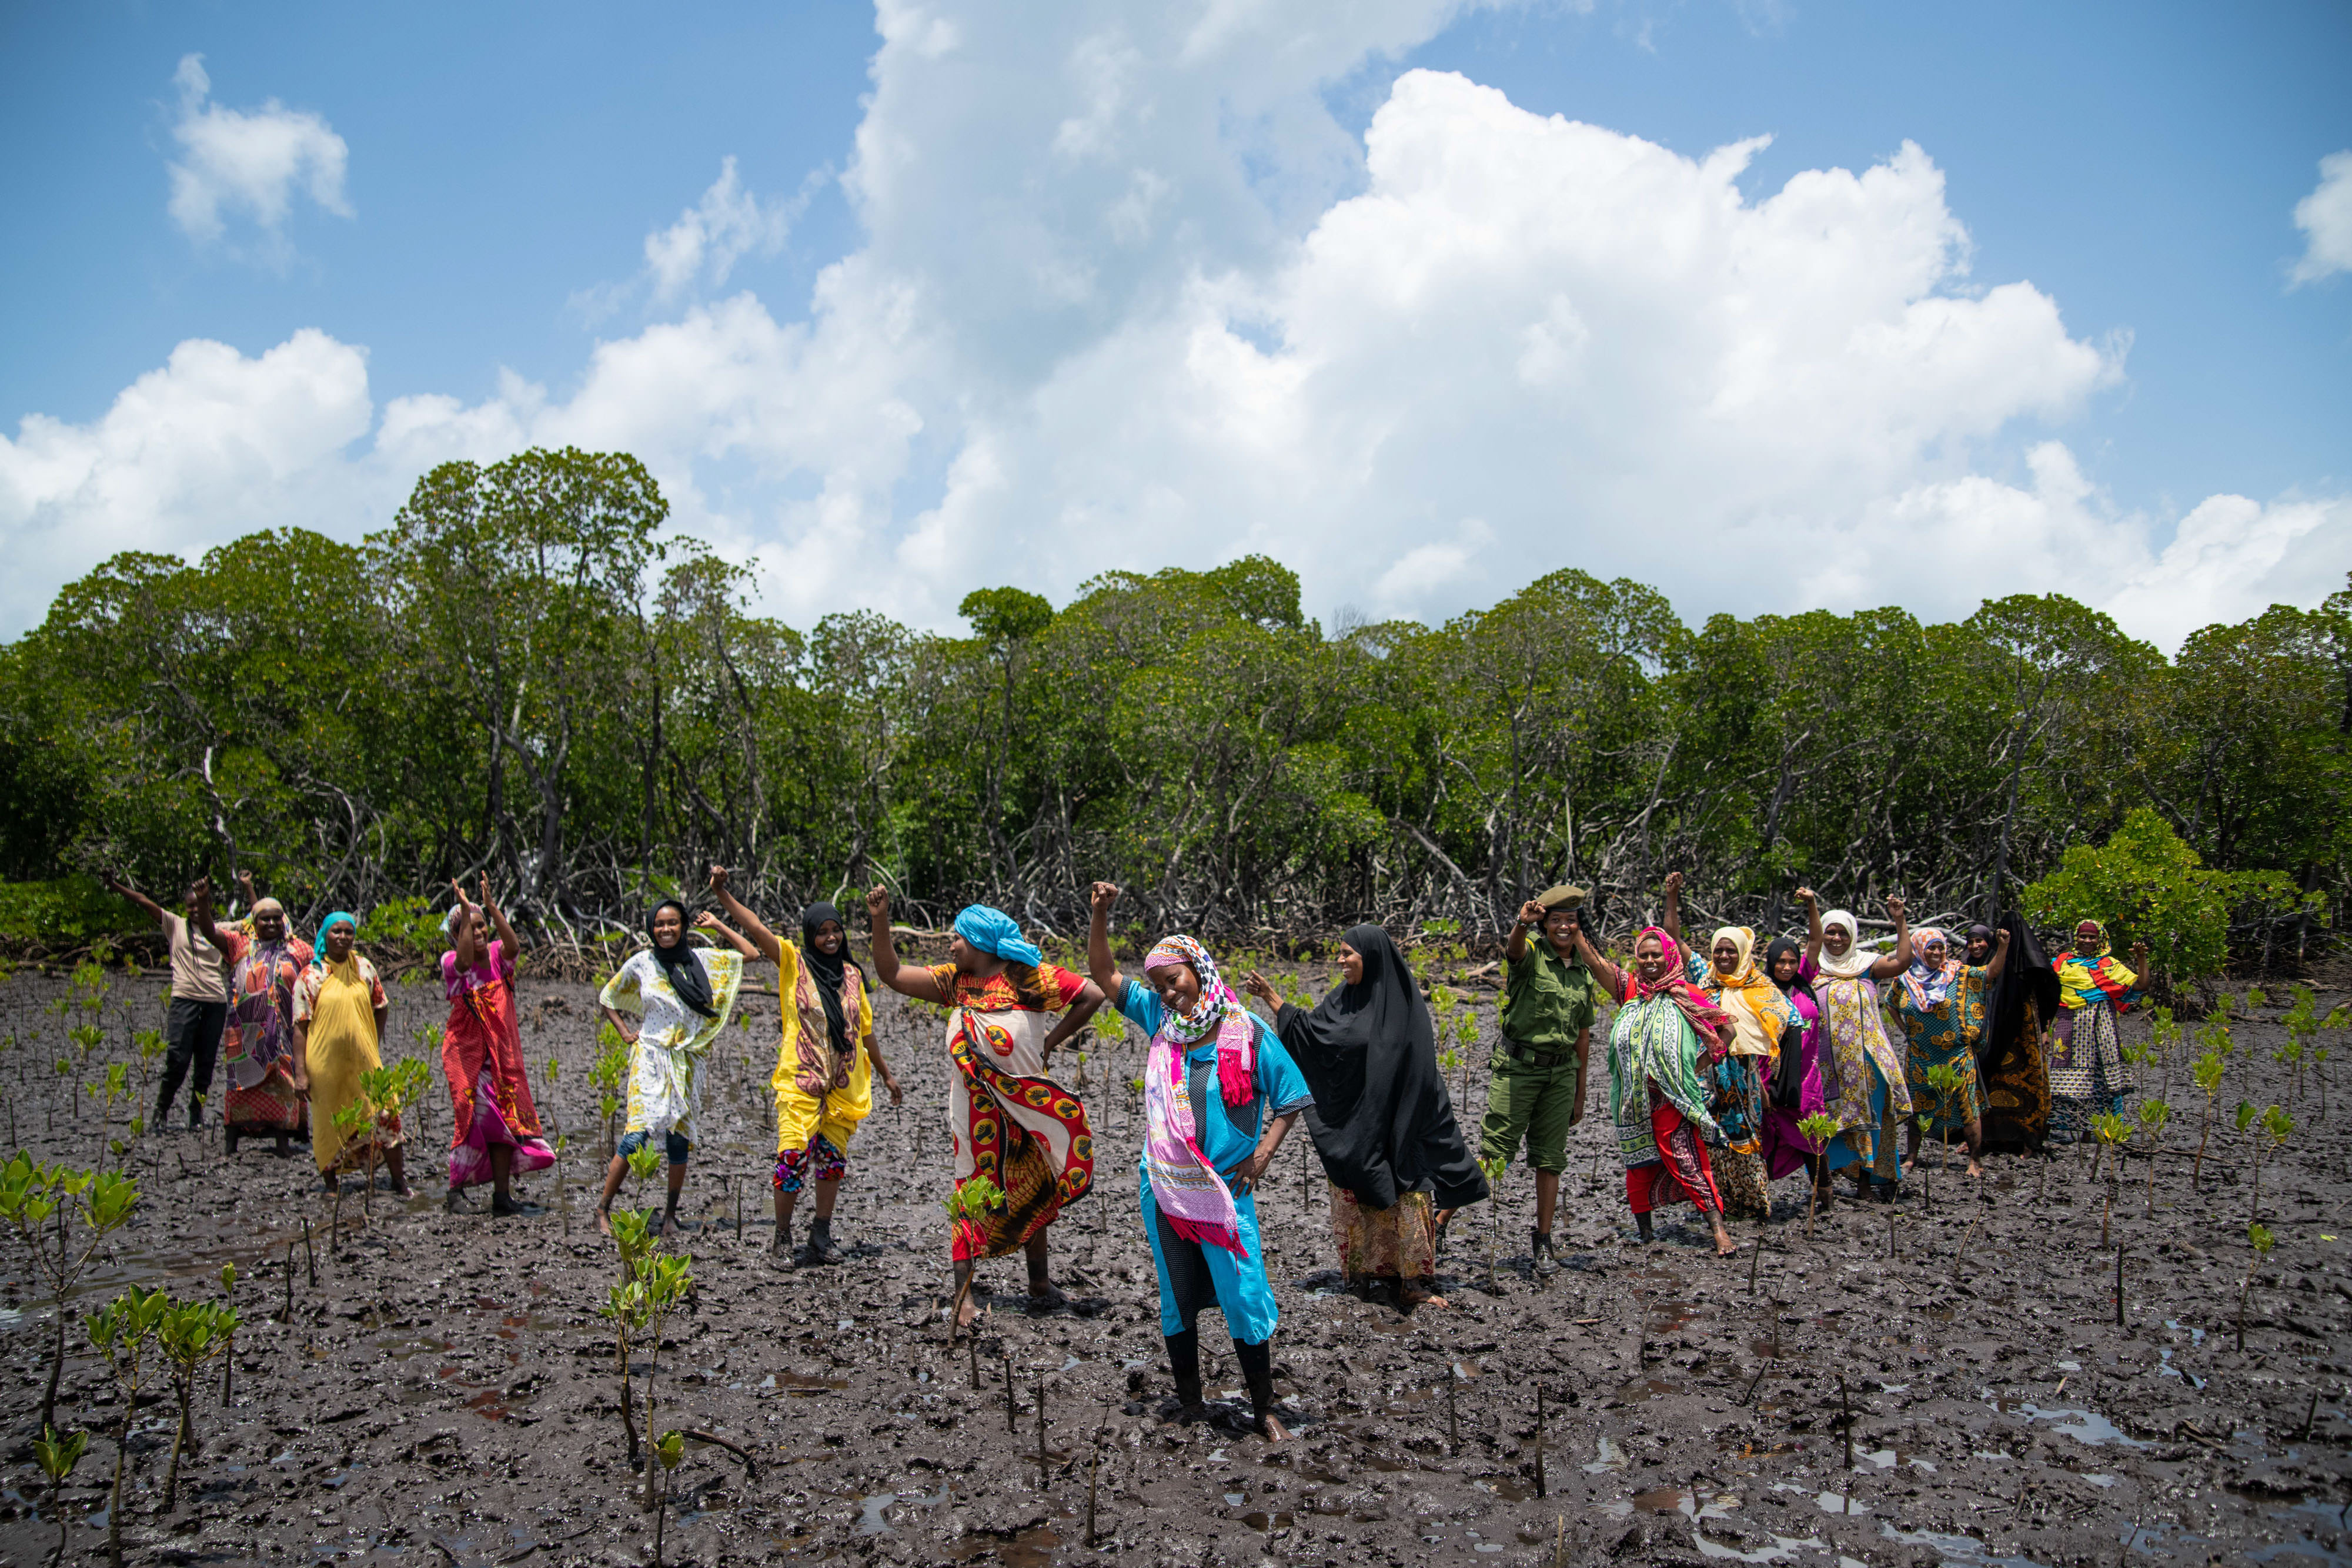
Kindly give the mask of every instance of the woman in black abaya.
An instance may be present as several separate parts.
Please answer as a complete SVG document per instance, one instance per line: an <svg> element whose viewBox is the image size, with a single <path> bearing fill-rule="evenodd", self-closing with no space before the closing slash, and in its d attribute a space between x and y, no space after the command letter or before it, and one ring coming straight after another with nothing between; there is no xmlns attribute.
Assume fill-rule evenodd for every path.
<svg viewBox="0 0 2352 1568"><path fill-rule="evenodd" d="M1486 1198L1488 1186L1460 1132L1436 1058L1433 1023L1405 960L1383 928L1364 924L1349 930L1339 949L1343 979L1311 1013L1283 1002L1262 975L1250 974L1246 988L1275 1009L1276 1032L1302 1071L1315 1103L1306 1114L1309 1132L1330 1184L1332 1225L1343 1270L1353 1287L1378 1277L1393 1281L1402 1305L1444 1304L1434 1293L1436 1216Z"/></svg>
<svg viewBox="0 0 2352 1568"><path fill-rule="evenodd" d="M1975 1042L1979 1078L1985 1092L1981 1137L1987 1152L2041 1153L2047 1138L2051 1095L2042 1031L2059 1009L2060 983L2053 963L2018 914L2002 915L1998 929L2010 935L2009 959L1988 998L1981 1035ZM1968 964L1977 964L1995 947L1994 930L1980 925L1972 928L1968 938Z"/></svg>

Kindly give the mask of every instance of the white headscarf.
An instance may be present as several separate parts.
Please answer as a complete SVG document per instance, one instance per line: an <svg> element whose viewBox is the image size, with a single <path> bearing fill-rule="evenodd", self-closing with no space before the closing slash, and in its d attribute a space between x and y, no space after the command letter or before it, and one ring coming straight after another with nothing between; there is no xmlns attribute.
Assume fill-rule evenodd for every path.
<svg viewBox="0 0 2352 1568"><path fill-rule="evenodd" d="M1822 974L1831 978L1843 980L1865 978L1867 971L1878 956L1866 951L1860 945L1858 923L1851 911L1835 909L1824 914L1822 922L1824 932L1833 925L1842 925L1849 934L1849 943L1843 954L1833 956L1824 945L1818 957L1818 967Z"/></svg>

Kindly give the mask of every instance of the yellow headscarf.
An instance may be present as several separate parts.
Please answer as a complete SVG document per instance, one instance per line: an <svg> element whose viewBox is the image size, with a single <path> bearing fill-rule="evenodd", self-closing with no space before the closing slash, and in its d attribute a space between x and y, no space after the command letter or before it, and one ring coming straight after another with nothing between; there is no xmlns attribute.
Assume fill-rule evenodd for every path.
<svg viewBox="0 0 2352 1568"><path fill-rule="evenodd" d="M1751 928L1727 926L1717 929L1709 944L1709 965L1705 988L1713 992L1736 1028L1731 1053L1763 1057L1777 1061L1777 1043L1783 1030L1795 1027L1798 1014L1785 993L1759 967L1754 959L1755 934ZM1738 950L1738 963L1732 974L1726 976L1711 963L1714 946L1728 938Z"/></svg>

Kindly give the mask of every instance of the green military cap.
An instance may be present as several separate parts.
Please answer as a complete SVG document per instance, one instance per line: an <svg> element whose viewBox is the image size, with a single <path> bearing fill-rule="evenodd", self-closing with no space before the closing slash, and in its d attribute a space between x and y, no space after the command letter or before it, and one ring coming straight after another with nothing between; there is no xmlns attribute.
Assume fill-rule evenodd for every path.
<svg viewBox="0 0 2352 1568"><path fill-rule="evenodd" d="M1564 909L1572 910L1579 909L1587 897L1586 890L1568 884L1554 885L1537 896L1535 902L1548 910Z"/></svg>

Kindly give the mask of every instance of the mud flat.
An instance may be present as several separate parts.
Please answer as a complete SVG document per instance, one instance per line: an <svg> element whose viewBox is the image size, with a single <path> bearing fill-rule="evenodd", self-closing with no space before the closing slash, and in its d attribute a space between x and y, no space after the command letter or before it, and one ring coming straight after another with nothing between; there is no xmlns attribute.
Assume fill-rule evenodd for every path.
<svg viewBox="0 0 2352 1568"><path fill-rule="evenodd" d="M2273 1061L2278 1026L2242 1023L2221 1104L2282 1103L2298 1128L2261 1177L2263 1218L2275 1234L2236 1346L2251 1190L2244 1142L2219 1129L2191 1192L2200 1097L2173 1065L2174 1125L2154 1176L2135 1157L2113 1194L2114 1247L2099 1245L2108 1187L2074 1150L2049 1163L1998 1157L1981 1185L1927 1156L1896 1205L1841 1203L1807 1228L1801 1180L1780 1184L1773 1221L1737 1223L1740 1258L1718 1262L1696 1223L1637 1244L1601 1119L1576 1129L1563 1196L1563 1269L1545 1281L1528 1273L1528 1176L1511 1171L1496 1230L1482 1207L1456 1218L1444 1261L1447 1308L1407 1316L1339 1291L1322 1194L1293 1143L1260 1199L1282 1316L1275 1363L1299 1441L1273 1448L1240 1430L1239 1375L1213 1315L1202 1326L1223 1426L1170 1425L1150 1258L1135 1214L1135 1040L1087 1066L1099 1185L1052 1233L1069 1309L1030 1316L1017 1259L982 1266L989 1311L975 1343L948 1338L946 1064L936 1019L883 1002L882 1040L908 1093L860 1131L835 1230L850 1260L798 1272L771 1263L767 1084L777 1020L770 996L727 1039L685 1205L699 1291L662 1346L658 1427L699 1429L745 1451L697 1441L680 1469L664 1550L669 1563L2345 1563L2350 1562L2352 1285L2345 1115ZM167 1398L138 1412L124 1521L126 1558L142 1563L617 1563L648 1560L653 1529L635 1501L604 1301L615 1261L590 1218L604 1136L587 1084L594 1018L586 987L524 981L522 1017L536 1090L572 1139L562 1197L549 1175L523 1184L542 1212L518 1219L443 1210L446 1097L412 1134L413 1202L347 1193L339 1230L307 1157L182 1132L142 1143L141 1203L74 1312L131 1281L215 1294L224 1259L242 1270L234 1401L224 1409L215 1368L176 1512L158 1510L175 1417ZM46 1561L58 1528L27 1443L47 1373L47 1307L8 1251L2 1350L11 1379L0 1552L17 1564ZM45 1064L50 1043L0 1055L0 1086L21 1147L87 1165L100 1144L97 1112ZM92 1428L90 1451L63 1497L79 1561L101 1560L119 1396L93 1357L68 1364L59 1423ZM394 1051L436 1038L441 1005L425 986L394 986ZM28 1036L64 982L24 974L0 991L0 1025ZM160 980L115 977L110 1040L161 1019ZM1465 1116L1482 1109L1483 1046Z"/></svg>

